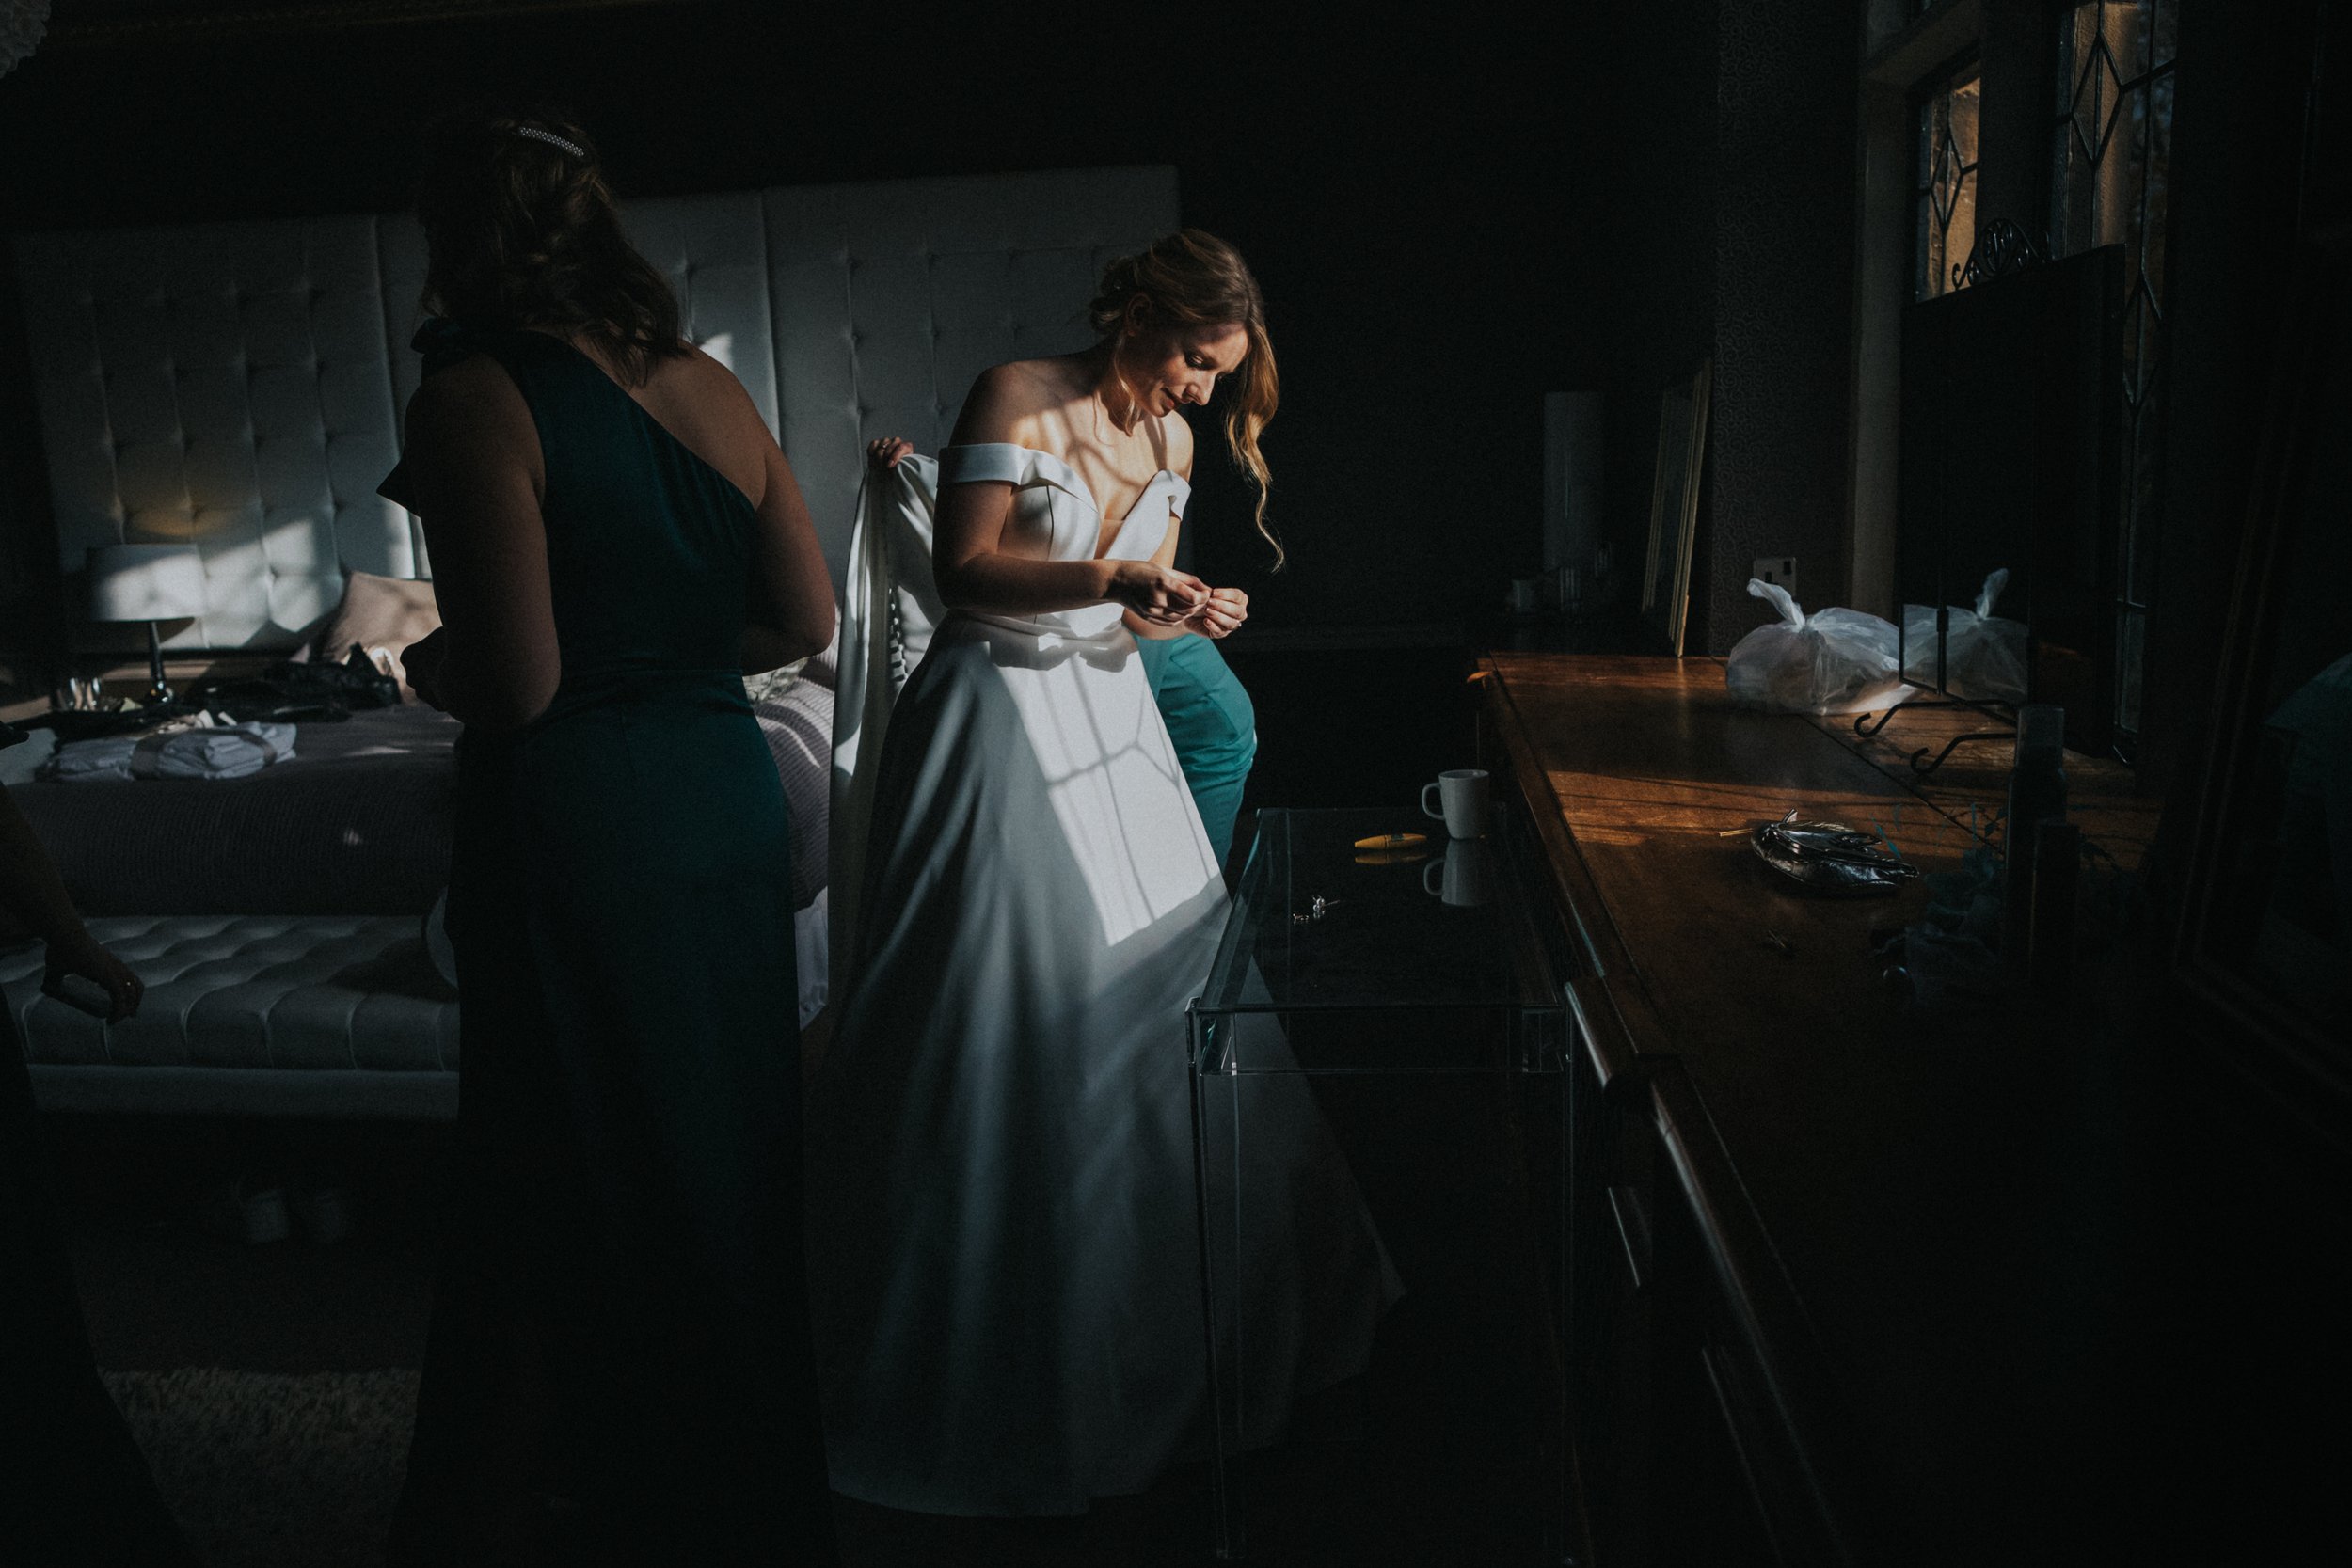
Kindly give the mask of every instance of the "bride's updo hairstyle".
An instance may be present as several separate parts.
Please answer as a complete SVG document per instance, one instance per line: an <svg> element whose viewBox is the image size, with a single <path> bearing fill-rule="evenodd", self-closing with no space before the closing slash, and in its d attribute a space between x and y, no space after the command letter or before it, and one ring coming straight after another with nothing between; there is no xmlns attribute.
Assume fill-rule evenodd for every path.
<svg viewBox="0 0 2352 1568"><path fill-rule="evenodd" d="M1109 262L1087 314L1095 332L1113 341L1129 322L1141 328L1240 325L1249 344L1226 394L1225 430L1230 449L1257 486L1256 527L1274 547L1278 571L1285 554L1265 520L1270 473L1259 445L1260 435L1279 405L1279 378L1260 287L1238 251L1227 242L1199 230L1186 229L1158 240L1143 251Z"/></svg>
<svg viewBox="0 0 2352 1568"><path fill-rule="evenodd" d="M627 383L638 386L649 378L658 360L685 355L677 301L667 282L626 240L592 140L564 114L475 112L448 116L428 126L415 205L431 252L422 303L425 310L469 325L551 330L585 339L602 350Z"/></svg>

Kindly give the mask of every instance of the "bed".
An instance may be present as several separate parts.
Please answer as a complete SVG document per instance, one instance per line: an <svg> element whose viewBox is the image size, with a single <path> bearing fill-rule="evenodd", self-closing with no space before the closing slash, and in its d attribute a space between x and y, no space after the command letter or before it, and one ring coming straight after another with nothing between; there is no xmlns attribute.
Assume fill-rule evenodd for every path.
<svg viewBox="0 0 2352 1568"><path fill-rule="evenodd" d="M10 794L51 852L94 933L139 974L148 990L140 1017L110 1027L40 993L40 947L29 942L0 946L0 993L16 1015L43 1102L56 1110L444 1118L455 1113L457 1055L454 978L436 924L450 857L456 723L430 708L407 705L296 727L293 752L251 777L225 782L36 780L10 784ZM773 683L754 709L792 803L801 1022L823 1006L826 942L826 747L833 697L821 659L788 683Z"/></svg>
<svg viewBox="0 0 2352 1568"><path fill-rule="evenodd" d="M97 931L150 982L141 1018L108 1027L39 993L39 948L0 945L0 994L23 1025L37 1093L53 1108L409 1117L453 1116L458 1053L453 990L436 964L430 914L446 879L454 724L409 705L298 729L294 756L243 781L39 783L11 786ZM398 411L415 387L422 237L405 215L355 216L19 236L17 257L60 557L72 568L91 548L125 542L194 542L204 559L204 613L167 629L169 654L290 653L317 639L362 584L430 578L421 528L373 488L399 455ZM1083 305L1104 262L1176 226L1174 171L1147 166L727 192L628 203L631 235L678 291L689 336L741 379L796 467L836 584L844 578L866 440L895 434L936 451L975 373L991 363L1083 346ZM803 1019L824 1001L832 665L820 657L791 680L767 683L755 705L792 808Z"/></svg>

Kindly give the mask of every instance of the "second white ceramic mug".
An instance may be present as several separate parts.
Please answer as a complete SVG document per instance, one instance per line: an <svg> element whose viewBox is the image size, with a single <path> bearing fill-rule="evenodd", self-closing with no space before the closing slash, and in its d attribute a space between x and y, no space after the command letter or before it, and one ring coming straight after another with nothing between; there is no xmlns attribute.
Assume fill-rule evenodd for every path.
<svg viewBox="0 0 2352 1568"><path fill-rule="evenodd" d="M1423 787L1421 805L1426 816L1445 822L1449 835L1457 839L1473 839L1485 835L1487 823L1487 771L1481 769L1454 769L1442 772L1437 781ZM1433 807L1430 800L1434 791L1441 805Z"/></svg>

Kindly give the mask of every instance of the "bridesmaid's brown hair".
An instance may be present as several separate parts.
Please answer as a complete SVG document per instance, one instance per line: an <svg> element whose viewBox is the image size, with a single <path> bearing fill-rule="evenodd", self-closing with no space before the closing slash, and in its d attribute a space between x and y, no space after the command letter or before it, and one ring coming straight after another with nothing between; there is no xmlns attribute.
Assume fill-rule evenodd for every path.
<svg viewBox="0 0 2352 1568"><path fill-rule="evenodd" d="M512 113L476 110L445 117L429 126L415 205L431 252L422 303L427 311L472 325L553 329L585 338L602 350L627 383L642 385L660 359L685 355L678 303L667 281L628 244L589 134L570 118L558 112Z"/></svg>

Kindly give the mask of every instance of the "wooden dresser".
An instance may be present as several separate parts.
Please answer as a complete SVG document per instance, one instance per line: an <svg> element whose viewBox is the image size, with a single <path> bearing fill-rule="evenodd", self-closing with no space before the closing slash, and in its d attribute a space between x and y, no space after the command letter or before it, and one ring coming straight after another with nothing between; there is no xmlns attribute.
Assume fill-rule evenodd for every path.
<svg viewBox="0 0 2352 1568"><path fill-rule="evenodd" d="M2100 1498L2128 1495L2146 1385L2132 1307L2162 1243L2113 1135L2136 1089L2089 1001L2109 972L2086 965L2073 992L1922 1015L1872 948L1920 914L1926 891L1851 901L1812 896L1777 878L1752 851L1743 830L1788 812L1875 829L1927 871L1955 871L1998 809L2009 756L2000 743L1967 745L1924 784L1914 781L1909 750L1940 747L1968 716L1905 713L1871 742L1844 721L1761 715L1732 707L1718 660L1497 652L1482 661L1482 760L1529 811L1587 974L1572 986L1581 1031L1573 1072L1566 1313L1578 1477L1594 1564L2090 1562ZM2121 768L2069 756L2076 818L2114 864L2135 865L2153 823Z"/></svg>

